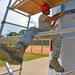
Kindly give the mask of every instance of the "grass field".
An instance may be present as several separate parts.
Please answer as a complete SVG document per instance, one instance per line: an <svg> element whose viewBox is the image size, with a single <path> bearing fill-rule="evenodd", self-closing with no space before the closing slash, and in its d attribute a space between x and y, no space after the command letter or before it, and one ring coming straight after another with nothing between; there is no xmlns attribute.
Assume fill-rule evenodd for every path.
<svg viewBox="0 0 75 75"><path fill-rule="evenodd" d="M48 55L44 55L38 54L26 54L24 55L24 59L25 63L27 61L33 60L38 58L47 57L48 57Z"/></svg>
<svg viewBox="0 0 75 75"><path fill-rule="evenodd" d="M25 54L24 57L24 62L29 61L40 58L44 57L48 57L48 55L35 54ZM4 66L4 62L0 60L0 67L3 67Z"/></svg>

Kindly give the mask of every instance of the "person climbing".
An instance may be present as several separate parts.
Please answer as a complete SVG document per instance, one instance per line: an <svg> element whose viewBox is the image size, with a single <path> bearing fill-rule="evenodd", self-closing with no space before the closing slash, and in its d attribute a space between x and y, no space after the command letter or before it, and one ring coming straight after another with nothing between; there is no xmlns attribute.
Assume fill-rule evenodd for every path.
<svg viewBox="0 0 75 75"><path fill-rule="evenodd" d="M60 17L64 16L64 12L62 12L57 16L52 17L48 16L50 14L50 10L51 6L49 6L49 5L45 3L46 4L41 5L40 10L41 10L43 14L40 15L38 20L39 24L39 28L32 27L27 30L23 37L19 40L15 46L11 47L8 46L4 44L0 44L0 60L9 62L11 64L17 65L15 64L19 65L17 64L22 64L23 59L23 55L24 55L26 49L30 43L32 40L33 42L34 36L39 32L48 31L52 30L51 29L50 30L51 26L50 22L52 21L56 22ZM59 58L61 48L61 44L62 36L58 34L56 35L51 35L50 38L54 40L54 48L52 56L52 59L49 65L50 68L55 69L55 71L60 72L64 72L64 68L61 66L60 65L58 61L58 56ZM54 28L54 25L53 26Z"/></svg>

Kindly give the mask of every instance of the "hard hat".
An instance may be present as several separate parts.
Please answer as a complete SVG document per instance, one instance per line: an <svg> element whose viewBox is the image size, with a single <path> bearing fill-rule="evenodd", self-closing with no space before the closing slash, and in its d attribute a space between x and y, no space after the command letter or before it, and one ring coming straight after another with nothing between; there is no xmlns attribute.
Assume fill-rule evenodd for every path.
<svg viewBox="0 0 75 75"><path fill-rule="evenodd" d="M41 6L40 8L42 12L50 9L49 5L46 3L42 5Z"/></svg>

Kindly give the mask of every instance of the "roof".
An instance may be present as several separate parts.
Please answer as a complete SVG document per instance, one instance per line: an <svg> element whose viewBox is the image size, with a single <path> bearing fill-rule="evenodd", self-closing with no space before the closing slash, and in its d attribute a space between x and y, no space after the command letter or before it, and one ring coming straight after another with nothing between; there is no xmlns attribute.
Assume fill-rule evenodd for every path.
<svg viewBox="0 0 75 75"><path fill-rule="evenodd" d="M12 8L17 9L26 13L33 15L38 13L42 11L40 11L40 6L45 3L48 3L51 7L52 5L52 9L54 7L65 3L70 1L72 0L17 0L13 3Z"/></svg>

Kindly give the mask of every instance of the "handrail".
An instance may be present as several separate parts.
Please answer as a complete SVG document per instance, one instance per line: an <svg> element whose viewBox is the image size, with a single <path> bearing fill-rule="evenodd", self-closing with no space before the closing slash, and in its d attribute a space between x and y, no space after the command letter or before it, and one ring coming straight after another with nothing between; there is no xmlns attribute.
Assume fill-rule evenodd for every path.
<svg viewBox="0 0 75 75"><path fill-rule="evenodd" d="M35 35L35 37L44 36L50 35L61 34L71 33L75 32L75 27L71 28L68 28L55 30L54 31L50 31L40 32Z"/></svg>
<svg viewBox="0 0 75 75"><path fill-rule="evenodd" d="M74 73L75 71L75 70L73 70L71 71L66 72L62 73L58 73L64 75Z"/></svg>

